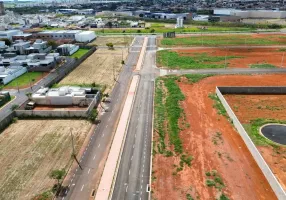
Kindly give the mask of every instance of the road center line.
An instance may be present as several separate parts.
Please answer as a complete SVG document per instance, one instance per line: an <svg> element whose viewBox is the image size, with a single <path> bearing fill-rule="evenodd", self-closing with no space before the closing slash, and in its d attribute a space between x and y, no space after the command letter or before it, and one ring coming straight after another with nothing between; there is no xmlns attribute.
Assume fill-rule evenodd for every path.
<svg viewBox="0 0 286 200"><path fill-rule="evenodd" d="M100 143L98 146L99 149L100 145Z"/></svg>
<svg viewBox="0 0 286 200"><path fill-rule="evenodd" d="M96 155L93 157L93 161L95 159Z"/></svg>
<svg viewBox="0 0 286 200"><path fill-rule="evenodd" d="M90 172L90 168L88 171L88 175Z"/></svg>
<svg viewBox="0 0 286 200"><path fill-rule="evenodd" d="M81 190L82 191L84 187L84 185L82 185Z"/></svg>

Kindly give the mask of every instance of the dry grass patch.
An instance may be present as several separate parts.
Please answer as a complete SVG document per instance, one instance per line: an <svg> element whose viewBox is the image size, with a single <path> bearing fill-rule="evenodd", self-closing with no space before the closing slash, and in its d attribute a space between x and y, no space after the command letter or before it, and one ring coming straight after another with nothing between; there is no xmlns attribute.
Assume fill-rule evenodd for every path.
<svg viewBox="0 0 286 200"><path fill-rule="evenodd" d="M34 196L52 188L55 181L49 178L49 174L52 170L64 168L67 170L72 162L71 157L72 150L71 145L70 128L74 129L73 130L75 146L76 151L78 152L83 143L86 136L91 128L91 124L87 121L83 120L20 120L11 125L2 132L0 136L0 199L30 199Z"/></svg>
<svg viewBox="0 0 286 200"><path fill-rule="evenodd" d="M122 66L121 62L122 60L122 50L123 52L123 60L125 60L128 54L128 50L119 48L114 50L99 49L90 56L74 70L67 76L61 81L60 80L59 85L67 85L72 84L70 85L83 84L90 84L94 83L103 86L103 85L107 86L107 91L111 90L114 83L114 73L117 77L121 70Z"/></svg>
<svg viewBox="0 0 286 200"><path fill-rule="evenodd" d="M98 37L91 43L88 45L106 46L106 43L113 43L115 47L116 46L123 46L128 45L128 46L132 43L133 39L134 38L129 36L121 37L123 36L119 37L99 37L101 36Z"/></svg>

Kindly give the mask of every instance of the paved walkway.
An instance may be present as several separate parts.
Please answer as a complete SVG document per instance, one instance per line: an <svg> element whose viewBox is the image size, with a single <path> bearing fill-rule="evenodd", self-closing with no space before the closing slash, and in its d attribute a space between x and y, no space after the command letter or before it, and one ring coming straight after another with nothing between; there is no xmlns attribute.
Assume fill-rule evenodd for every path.
<svg viewBox="0 0 286 200"><path fill-rule="evenodd" d="M148 41L148 37L145 37L144 40L140 55L139 54L139 58L136 66L135 71L140 71L142 67L144 60L147 47Z"/></svg>

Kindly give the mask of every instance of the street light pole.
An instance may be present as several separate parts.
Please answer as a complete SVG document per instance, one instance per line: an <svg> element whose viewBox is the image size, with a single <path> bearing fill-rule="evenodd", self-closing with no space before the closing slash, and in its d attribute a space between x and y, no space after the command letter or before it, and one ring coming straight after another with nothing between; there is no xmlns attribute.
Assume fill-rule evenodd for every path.
<svg viewBox="0 0 286 200"><path fill-rule="evenodd" d="M281 62L281 69L283 66L284 58L285 52L283 52L283 54Z"/></svg>

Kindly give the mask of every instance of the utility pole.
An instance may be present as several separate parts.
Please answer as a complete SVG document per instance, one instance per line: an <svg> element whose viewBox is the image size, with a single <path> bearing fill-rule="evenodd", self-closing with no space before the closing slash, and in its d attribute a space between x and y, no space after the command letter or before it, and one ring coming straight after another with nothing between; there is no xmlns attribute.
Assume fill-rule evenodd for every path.
<svg viewBox="0 0 286 200"><path fill-rule="evenodd" d="M72 155L75 160L80 168L82 171L83 169L76 157L74 146L74 142L73 138L72 129L70 129L71 138L72 146Z"/></svg>
<svg viewBox="0 0 286 200"><path fill-rule="evenodd" d="M283 66L284 58L285 52L283 52L283 54L281 62L281 69Z"/></svg>
<svg viewBox="0 0 286 200"><path fill-rule="evenodd" d="M226 52L225 57L225 68L226 70L227 60L227 48L225 47Z"/></svg>

